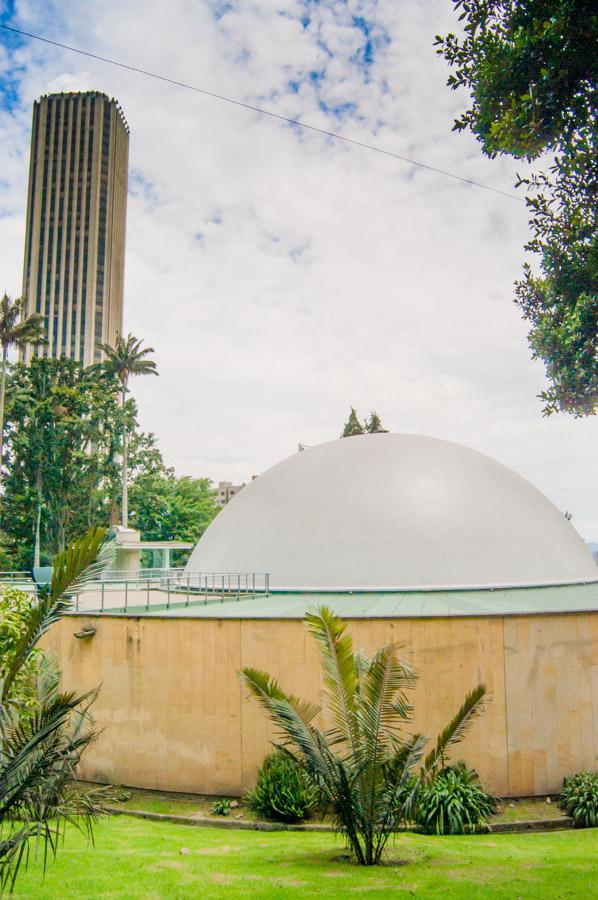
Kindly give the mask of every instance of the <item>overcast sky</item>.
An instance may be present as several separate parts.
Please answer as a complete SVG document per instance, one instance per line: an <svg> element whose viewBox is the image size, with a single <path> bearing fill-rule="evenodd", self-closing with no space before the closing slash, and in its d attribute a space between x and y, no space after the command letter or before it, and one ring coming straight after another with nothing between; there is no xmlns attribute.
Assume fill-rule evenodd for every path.
<svg viewBox="0 0 598 900"><path fill-rule="evenodd" d="M97 89L119 99L131 129L124 328L153 345L161 376L133 381L143 427L156 433L165 459L179 473L243 481L296 451L297 443L316 444L338 436L352 404L363 415L376 408L388 430L440 436L488 453L527 477L549 496L587 539L598 540L598 420L543 416L537 395L545 385L543 365L530 359L525 326L512 300L514 280L520 275L528 218L524 204L376 154L343 144L201 95L40 43L0 33L0 288L18 296L21 286L32 101L45 92ZM450 0L229 0L59 0L0 0L0 21L350 136L510 192L521 164L509 159L489 161L472 137L450 131L467 98L446 89L447 68L433 48L434 35L455 28Z"/></svg>

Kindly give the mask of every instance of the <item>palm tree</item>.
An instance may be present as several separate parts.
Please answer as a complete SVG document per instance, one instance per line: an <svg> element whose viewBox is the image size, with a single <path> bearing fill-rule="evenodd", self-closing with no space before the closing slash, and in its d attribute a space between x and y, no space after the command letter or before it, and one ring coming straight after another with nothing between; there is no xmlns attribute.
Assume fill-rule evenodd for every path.
<svg viewBox="0 0 598 900"><path fill-rule="evenodd" d="M399 658L397 644L390 643L380 648L371 659L353 651L352 641L340 619L324 606L306 615L306 623L320 646L323 685L324 713L331 724L325 731L315 727L314 721L322 711L320 706L287 694L267 673L251 668L242 669L241 676L248 690L263 706L277 728L281 741L277 746L295 759L332 809L335 821L361 865L373 865L379 861L389 836L412 817L422 785L444 767L450 748L462 739L474 718L482 712L486 690L481 684L471 692L427 756L423 756L427 738L417 734L410 735L404 730L412 711L406 692L413 687L416 679L408 665Z"/></svg>
<svg viewBox="0 0 598 900"><path fill-rule="evenodd" d="M155 362L146 357L155 351L150 347L141 349L142 341L129 333L127 337L117 334L114 348L107 344L101 345L106 357L104 364L106 370L117 377L121 384L121 405L124 413L128 381L131 375L142 375L151 374L158 375ZM121 519L123 527L128 527L128 487L127 483L128 467L127 427L123 417L122 483Z"/></svg>
<svg viewBox="0 0 598 900"><path fill-rule="evenodd" d="M18 298L12 301L5 292L0 304L0 342L2 349L2 358L0 376L0 478L2 459L6 378L8 349L14 345L23 350L28 344L36 345L44 342L44 320L42 316L36 313L25 317L26 302L24 297Z"/></svg>
<svg viewBox="0 0 598 900"><path fill-rule="evenodd" d="M105 792L94 789L90 792L74 790L71 786L74 771L85 749L98 736L89 722L88 710L98 691L60 693L59 688L59 669L49 660L42 660L37 680L37 702L33 711L23 711L19 695L19 677L45 632L69 610L71 604L67 597L102 570L111 556L111 545L105 542L105 529L94 529L56 557L50 589L27 607L20 638L12 651L1 659L0 668L0 886L13 885L21 863L27 863L30 841L40 840L44 846L44 862L49 849L55 855L66 821L89 830L96 818L104 812Z"/></svg>

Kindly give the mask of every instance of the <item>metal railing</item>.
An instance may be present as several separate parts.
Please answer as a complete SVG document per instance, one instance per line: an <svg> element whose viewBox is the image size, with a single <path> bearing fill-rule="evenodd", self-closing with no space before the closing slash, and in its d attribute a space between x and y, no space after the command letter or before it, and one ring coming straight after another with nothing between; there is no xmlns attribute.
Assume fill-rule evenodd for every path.
<svg viewBox="0 0 598 900"><path fill-rule="evenodd" d="M175 577L177 574L184 573L184 567L173 567L169 568L151 568L132 570L109 570L100 574L99 580L112 582L115 581L155 580L166 577Z"/></svg>
<svg viewBox="0 0 598 900"><path fill-rule="evenodd" d="M166 610L175 607L239 600L269 594L269 573L194 573L179 569L164 570L146 570L137 577L118 577L118 573L106 573L98 580L86 585L72 597L76 612L128 612L162 608Z"/></svg>
<svg viewBox="0 0 598 900"><path fill-rule="evenodd" d="M27 583L33 583L33 581L30 569L29 571L0 571L0 584Z"/></svg>

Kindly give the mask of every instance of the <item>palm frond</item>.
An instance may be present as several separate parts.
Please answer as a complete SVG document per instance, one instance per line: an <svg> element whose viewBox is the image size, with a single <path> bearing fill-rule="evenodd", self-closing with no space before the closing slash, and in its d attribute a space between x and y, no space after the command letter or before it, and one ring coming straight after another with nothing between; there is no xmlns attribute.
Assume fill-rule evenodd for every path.
<svg viewBox="0 0 598 900"><path fill-rule="evenodd" d="M305 621L311 633L316 639L320 647L320 654L324 685L324 693L328 707L332 715L332 727L327 733L332 743L344 743L354 754L358 743L355 725L356 693L359 681L359 676L353 652L352 638L346 632L346 625L327 606L322 606L306 613Z"/></svg>
<svg viewBox="0 0 598 900"><path fill-rule="evenodd" d="M451 747L462 741L472 723L483 711L485 707L486 691L486 684L480 684L467 695L463 704L451 721L439 735L434 749L429 753L424 762L424 773L433 773L437 768L439 764L444 766L447 754Z"/></svg>
<svg viewBox="0 0 598 900"><path fill-rule="evenodd" d="M41 595L32 605L25 623L25 628L21 637L14 650L1 687L0 702L6 702L17 674L45 632L67 612L71 604L69 599L64 595L68 592L76 592L101 572L110 558L114 547L108 542L104 544L106 529L96 528L91 530L83 537L72 544L66 551L55 558L50 591L45 595Z"/></svg>
<svg viewBox="0 0 598 900"><path fill-rule="evenodd" d="M55 654L48 652L40 653L39 664L39 668L36 680L36 691L38 703L41 705L47 704L54 700L58 694L60 685L61 671L58 659Z"/></svg>
<svg viewBox="0 0 598 900"><path fill-rule="evenodd" d="M106 528L95 528L90 530L81 538L72 543L63 553L57 555L53 562L53 570L50 594L51 599L55 601L67 593L75 593L99 575L106 567L114 555L114 543L106 540Z"/></svg>
<svg viewBox="0 0 598 900"><path fill-rule="evenodd" d="M312 723L320 711L320 707L316 705L285 694L280 688L276 680L260 670L245 668L240 674L245 686L264 708L277 728L283 741L282 746L286 747L289 743L293 744L301 754L303 766L314 779L320 782L328 783L331 777L330 755L328 743L325 736L313 727Z"/></svg>

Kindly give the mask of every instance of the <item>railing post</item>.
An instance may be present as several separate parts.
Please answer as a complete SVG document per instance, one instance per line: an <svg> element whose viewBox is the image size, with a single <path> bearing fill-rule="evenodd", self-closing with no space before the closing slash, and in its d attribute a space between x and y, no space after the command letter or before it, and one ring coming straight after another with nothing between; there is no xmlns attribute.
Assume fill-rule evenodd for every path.
<svg viewBox="0 0 598 900"><path fill-rule="evenodd" d="M252 596L254 600L255 598L255 573L252 573Z"/></svg>
<svg viewBox="0 0 598 900"><path fill-rule="evenodd" d="M240 597L240 574L237 574L237 601L239 601Z"/></svg>
<svg viewBox="0 0 598 900"><path fill-rule="evenodd" d="M171 588L170 577L168 577L167 580L167 609L171 608L170 607L170 594Z"/></svg>
<svg viewBox="0 0 598 900"><path fill-rule="evenodd" d="M188 574L187 577L187 594L186 605L189 606L190 596L190 574Z"/></svg>
<svg viewBox="0 0 598 900"><path fill-rule="evenodd" d="M101 599L101 612L104 612L104 593L105 585L103 581L102 580Z"/></svg>
<svg viewBox="0 0 598 900"><path fill-rule="evenodd" d="M124 610L126 614L128 607L128 582L129 581L125 580L125 595Z"/></svg>
<svg viewBox="0 0 598 900"><path fill-rule="evenodd" d="M149 610L150 600L150 581L148 577L147 582L146 605L146 610Z"/></svg>

